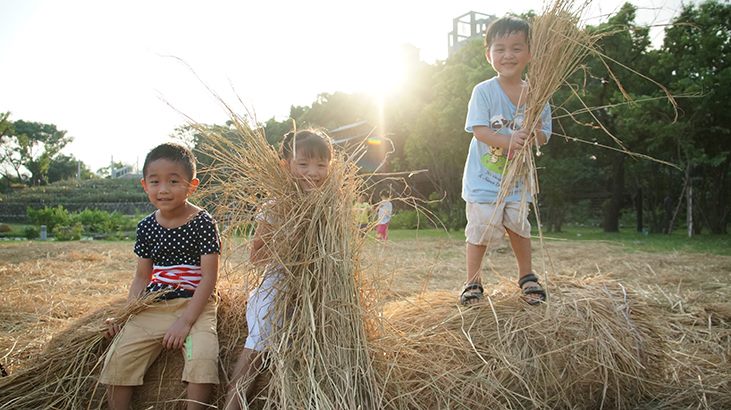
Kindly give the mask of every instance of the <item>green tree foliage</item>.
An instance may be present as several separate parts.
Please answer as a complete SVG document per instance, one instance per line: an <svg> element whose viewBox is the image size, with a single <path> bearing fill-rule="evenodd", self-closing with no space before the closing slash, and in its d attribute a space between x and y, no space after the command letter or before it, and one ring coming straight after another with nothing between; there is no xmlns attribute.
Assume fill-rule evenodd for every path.
<svg viewBox="0 0 731 410"><path fill-rule="evenodd" d="M430 98L412 118L398 122L409 125L403 131L405 135L405 154L406 162L411 169L428 169L427 175L433 186L433 192L444 199L439 213L448 227L460 226L464 220L461 202L461 178L471 136L464 131L466 111L472 88L478 83L491 77L494 73L485 60L483 47L481 41L475 40L468 43L445 62L436 66L429 81L432 88Z"/></svg>
<svg viewBox="0 0 731 410"><path fill-rule="evenodd" d="M648 57L648 49L650 44L648 27L638 27L634 22L636 15L636 7L627 3L606 22L588 30L604 34L597 44L602 56L590 60L588 64L589 80L585 89L586 96L584 100L589 106L596 107L595 116L603 128L593 128L593 140L616 149L643 152L645 136L638 128L631 111L638 106L638 97L652 93L657 86L642 77L639 73L648 73L652 62ZM626 163L628 159L626 152L619 152L605 149L596 152L596 164L601 167L606 191L610 197L602 204L604 231L615 232L619 230L619 221L621 210L627 205L626 178Z"/></svg>
<svg viewBox="0 0 731 410"><path fill-rule="evenodd" d="M10 127L7 123L1 126L2 137L0 149L0 163L13 170L16 178L20 181L24 180L22 172L26 171L30 173L30 180L33 185L47 184L48 180L48 172L53 159L68 143L72 141L72 137L66 135L66 131L58 130L56 125L16 120ZM7 122L9 113L5 113L0 120L3 123Z"/></svg>
<svg viewBox="0 0 731 410"><path fill-rule="evenodd" d="M681 13L667 30L659 61L653 72L670 87L674 94L690 97L678 99L681 116L679 120L681 126L676 137L676 144L679 154L679 162L686 168L690 167L690 175L694 177L696 199L701 219L713 233L725 233L730 210L729 177L731 162L731 118L728 114L727 104L731 97L731 69L729 57L731 53L731 5L713 0L696 5L692 3L685 5Z"/></svg>
<svg viewBox="0 0 731 410"><path fill-rule="evenodd" d="M648 28L635 24L636 7L628 3L605 22L586 29L604 35L598 44L604 59L589 58L583 71L578 73L552 99L554 135L537 160L541 191L539 197L542 221L549 230L560 231L563 223L572 219L572 215L582 215L583 220L602 220L605 231L619 230L622 213L646 216L644 221L637 220L638 229L647 224L653 232L666 231L676 207L683 218L684 207L679 207L686 169L692 169L698 214L694 217L715 232L725 232L728 219L730 196L729 178L731 157L730 118L725 112L731 86L728 56L731 45L729 4L710 1L698 5L688 4L667 32L662 49L651 49ZM376 125L393 140L396 152L390 159L391 169L401 171L429 169L416 191L426 199L443 198L442 203L429 206L449 227L462 228L464 205L460 197L461 177L470 136L462 130L472 87L494 75L484 56L484 49L480 41L472 41L445 61L427 64L418 61L410 63L404 84L380 105L368 96L342 93L322 94L310 105L291 106L288 120L278 121L273 118L260 125L273 145L291 128L293 118L299 128L314 126L332 128L364 120ZM679 106L677 112L660 84L664 84L677 99ZM628 152L638 153L657 159L653 161ZM680 169L657 161L680 165Z"/></svg>
<svg viewBox="0 0 731 410"><path fill-rule="evenodd" d="M51 183L68 179L76 178L78 172L80 171L79 177L82 179L91 179L97 176L84 164L84 163L78 160L72 155L59 154L50 161L47 177L48 183Z"/></svg>

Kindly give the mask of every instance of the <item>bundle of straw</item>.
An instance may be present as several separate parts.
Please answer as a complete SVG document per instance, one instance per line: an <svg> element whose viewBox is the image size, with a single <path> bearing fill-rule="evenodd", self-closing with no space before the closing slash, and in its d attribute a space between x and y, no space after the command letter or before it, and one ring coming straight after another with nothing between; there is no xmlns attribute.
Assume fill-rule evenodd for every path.
<svg viewBox="0 0 731 410"><path fill-rule="evenodd" d="M67 409L92 407L92 403L96 403L97 408L104 395L104 388L98 386L98 374L101 369L104 355L109 343L104 336L104 320L109 317L114 317L117 323L123 324L129 317L142 310L151 302L151 298L144 298L127 307L120 302L110 308L102 309L82 319L76 324L53 338L47 348L31 366L0 380L0 409L28 409L51 408Z"/></svg>
<svg viewBox="0 0 731 410"><path fill-rule="evenodd" d="M271 379L264 408L313 408L337 409L378 407L379 387L371 361L366 330L369 313L359 263L359 251L362 243L352 211L360 186L354 164L339 153L332 162L329 176L322 186L314 192L303 192L263 135L250 129L245 120L230 111L232 127L226 135L216 134L205 128L199 130L207 141L203 151L215 161L207 173L211 180L205 197L214 198L217 208L213 211L220 221L225 221L224 233L247 232L258 212L264 212L272 225L271 234L263 240L272 265L280 265L281 278L277 285L279 292L270 318L275 325L270 344ZM251 287L258 283L260 273L255 271L257 277L249 281Z"/></svg>
<svg viewBox="0 0 731 410"><path fill-rule="evenodd" d="M507 164L502 179L498 202L502 202L522 181L523 187L521 202L521 210L524 215L528 213L528 200L535 200L539 190L534 154L531 148L532 144L539 145L533 133L538 130L542 111L553 95L580 66L585 57L591 52L598 37L590 34L579 27L580 17L589 2L585 0L555 0L547 4L542 14L535 17L531 23L530 51L532 56L527 73L527 100L525 104L524 126L528 129L530 136L523 149L517 151Z"/></svg>
<svg viewBox="0 0 731 410"><path fill-rule="evenodd" d="M55 336L45 351L35 360L33 365L0 380L0 409L37 409L56 408L60 409L105 408L106 386L97 382L109 341L102 336L104 331L103 320L109 317L115 317L118 323L124 323L131 316L146 308L154 299L149 296L128 307L122 300L109 307L102 308L80 319L63 332ZM146 373L144 384L135 390L133 400L136 408L186 408L186 386L180 381L184 362L179 350L164 350ZM246 302L246 295L238 289L222 289L219 294L217 315L221 370L220 378L225 381L225 372L237 359L247 334L243 307ZM224 404L225 392L223 384L214 391L214 404L222 408Z"/></svg>
<svg viewBox="0 0 731 410"><path fill-rule="evenodd" d="M501 282L497 288L498 293L476 307L463 310L453 305L454 294L440 292L428 293L414 299L389 305L385 311L388 326L383 339L373 343L379 351L379 366L388 376L385 388L385 408L480 408L503 409L530 408L631 408L654 397L664 384L666 344L656 322L658 311L618 283L602 278L579 280L557 276L550 306L530 307L520 300L513 283Z"/></svg>

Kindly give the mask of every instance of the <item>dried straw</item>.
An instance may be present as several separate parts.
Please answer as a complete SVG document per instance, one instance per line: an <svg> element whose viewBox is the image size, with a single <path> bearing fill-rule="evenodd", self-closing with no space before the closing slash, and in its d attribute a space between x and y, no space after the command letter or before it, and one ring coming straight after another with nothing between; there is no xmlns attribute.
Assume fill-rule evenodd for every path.
<svg viewBox="0 0 731 410"><path fill-rule="evenodd" d="M433 292L386 306L379 332L368 331L368 346L378 384L378 407L399 409L414 408L601 408L673 409L680 408L731 408L731 310L722 293L693 290L711 282L701 280L689 290L691 297L670 294L668 281L674 274L693 281L694 273L687 267L701 261L673 256L673 263L653 277L653 283L667 285L663 288L625 290L621 284L602 276L580 280L557 276L548 306L529 307L519 299L516 284L503 282L489 288L496 290L484 304L466 310L456 306L453 293ZM0 408L104 408L104 386L96 385L106 341L100 338L101 322L123 306L121 301L112 308L103 308L72 324L29 364L0 380ZM183 362L178 351L164 352L146 375L145 384L133 398L138 408L184 408L185 386L179 381ZM246 293L223 280L218 313L218 330L221 353L221 381L226 383L226 372L237 358L246 337L245 313ZM605 262L638 270L635 275L618 270L624 278L646 274L645 260L656 266L666 266L647 253L637 260ZM265 384L262 398L253 405L261 408L276 396ZM224 384L215 391L215 405L223 406ZM396 254L381 257L402 261L403 247ZM586 253L573 252L570 257L586 260ZM700 303L693 294L705 297L714 303Z"/></svg>
<svg viewBox="0 0 731 410"><path fill-rule="evenodd" d="M271 318L275 326L270 342L271 379L264 408L307 408L312 407L335 409L378 407L379 385L370 358L366 327L368 312L358 255L362 244L352 210L361 185L355 166L342 153L337 153L331 165L330 175L321 187L313 192L303 192L263 135L250 129L245 121L231 112L232 127L229 135L215 134L203 128L199 130L208 142L203 150L215 161L207 172L211 181L206 196L214 199L218 205L213 214L225 222L224 233L247 232L257 213L264 212L272 225L272 234L264 239L271 263L282 267L283 275L277 286L280 290ZM248 281L251 287L258 283L260 272L253 271L254 277Z"/></svg>
<svg viewBox="0 0 731 410"><path fill-rule="evenodd" d="M663 378L665 343L656 323L653 309L618 283L600 279L579 281L556 277L551 306L529 307L519 299L514 283L500 283L497 293L475 308L462 309L454 304L454 294L437 292L390 305L384 312L390 327L384 338L373 344L379 349L378 361L386 375L385 408L399 408L631 408L656 393L661 386L651 381Z"/></svg>
<svg viewBox="0 0 731 410"><path fill-rule="evenodd" d="M100 397L104 389L98 389L97 379L103 360L104 354L109 344L103 334L105 328L103 324L106 318L115 316L117 323L125 323L129 317L142 310L151 302L152 298L144 298L129 306L125 306L119 303L111 309L101 309L86 317L52 339L45 351L29 366L20 371L0 380L0 409L24 409L57 408L61 409L86 408L94 397Z"/></svg>
<svg viewBox="0 0 731 410"><path fill-rule="evenodd" d="M555 0L546 4L543 13L535 17L531 23L531 31L530 46L532 58L527 70L527 99L525 105L524 125L531 135L524 146L530 148L533 144L539 149L538 141L533 134L538 128L542 111L553 95L580 66L587 55L591 52L598 37L590 34L579 27L580 18L589 1L584 0ZM539 189L534 154L531 149L522 149L514 153L512 160L507 162L502 179L498 202L502 202L515 188L519 183L523 183L521 202L521 213L526 215L528 211L528 201L536 199Z"/></svg>

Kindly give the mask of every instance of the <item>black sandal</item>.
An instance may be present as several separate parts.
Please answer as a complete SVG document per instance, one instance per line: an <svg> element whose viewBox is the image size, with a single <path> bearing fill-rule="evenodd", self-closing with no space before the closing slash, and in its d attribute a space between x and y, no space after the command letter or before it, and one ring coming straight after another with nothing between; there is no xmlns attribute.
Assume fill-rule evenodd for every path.
<svg viewBox="0 0 731 410"><path fill-rule="evenodd" d="M479 283L474 283L466 284L460 296L460 303L463 305L469 305L474 302L479 301L483 299L484 291L483 286Z"/></svg>
<svg viewBox="0 0 731 410"><path fill-rule="evenodd" d="M523 299L530 305L536 305L542 302L545 302L547 298L547 294L541 285L536 274L530 273L520 278L518 283L522 291ZM538 286L530 286L524 288L523 285L528 282L535 282ZM539 295L539 298L528 298L526 297L531 295Z"/></svg>

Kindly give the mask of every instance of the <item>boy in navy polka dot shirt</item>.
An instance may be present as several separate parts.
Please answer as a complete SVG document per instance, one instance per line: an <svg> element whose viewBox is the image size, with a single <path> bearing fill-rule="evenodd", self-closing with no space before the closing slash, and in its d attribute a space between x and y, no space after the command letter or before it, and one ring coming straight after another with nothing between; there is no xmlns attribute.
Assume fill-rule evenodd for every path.
<svg viewBox="0 0 731 410"><path fill-rule="evenodd" d="M129 289L128 302L132 303L145 293L159 293L156 302L141 312L133 316L121 327L108 320L108 336L115 338L105 360L100 382L108 385L107 393L110 409L129 409L134 386L142 385L145 373L163 348L182 350L185 362L182 380L187 383L188 409L205 408L209 400L213 385L218 383L218 342L216 330L216 302L213 294L217 279L220 248L220 240L215 222L206 211L187 201L199 184L196 174L195 158L189 149L177 144L166 143L154 148L147 156L144 163L142 185L150 201L158 209L139 223L134 251L139 256L136 273Z"/></svg>

